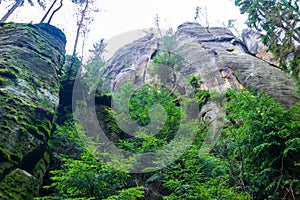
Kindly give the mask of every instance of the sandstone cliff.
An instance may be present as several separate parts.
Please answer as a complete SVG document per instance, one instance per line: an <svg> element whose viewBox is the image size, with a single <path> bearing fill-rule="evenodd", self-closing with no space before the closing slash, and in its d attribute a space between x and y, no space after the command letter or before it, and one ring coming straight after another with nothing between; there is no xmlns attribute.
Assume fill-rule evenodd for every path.
<svg viewBox="0 0 300 200"><path fill-rule="evenodd" d="M66 40L64 34L55 27L44 24L0 24L0 149L0 199L31 199L38 195L50 159L46 149L49 136L56 120L58 106L67 108L70 113L72 105L71 92L73 81L69 81L61 91L59 78L64 62L64 51ZM211 145L210 139L218 136L223 125L225 112L221 102L228 88L242 89L243 88L264 91L287 108L299 101L295 81L276 67L251 54L251 50L240 40L225 28L205 28L196 23L185 23L179 26L174 36L175 42L169 51L170 55L176 54L180 59L180 65L179 69L168 68L159 76L155 75L156 67L154 63L155 53L162 51L162 42L153 34L149 34L119 49L115 54L105 65L105 71L102 77L101 86L104 92L112 91L117 92L124 83L133 83L139 87L149 84L165 84L180 100L180 96L186 94L186 82L191 77L200 77L201 81L198 90L207 90L215 96L209 100L201 103L198 117L204 119L211 124L210 136L206 140L206 145ZM111 124L114 119L106 109L111 106L109 97L101 97L97 96L95 102L99 122L104 128L110 139L116 141L121 137L128 137L112 134L117 123ZM151 191L153 194L159 190L154 180ZM61 121L64 121L64 112L60 112ZM89 116L79 113L88 120ZM156 198L154 194L149 199ZM207 151L205 144L203 151Z"/></svg>
<svg viewBox="0 0 300 200"><path fill-rule="evenodd" d="M199 89L208 91L216 96L201 106L199 116L202 117L211 124L211 134L206 140L205 144L212 146L214 139L220 134L224 121L225 112L222 107L221 103L228 88L256 90L265 92L279 102L284 108L288 108L298 102L299 98L296 93L297 89L295 81L275 66L253 55L247 47L244 42L235 37L230 31L225 28L206 28L196 23L185 23L179 26L175 34L176 39L175 44L171 49L170 54L178 54L181 58L182 65L179 70L171 71L165 70L164 74L165 83L170 90L178 91L179 95L184 95L187 79L192 76L201 77L202 83ZM115 54L106 64L106 71L103 76L104 81L103 88L118 92L124 83L130 83L134 84L138 87L148 84L155 85L164 81L154 76L155 66L151 57L155 51L161 51L162 42L155 37L153 33L148 35L122 47ZM203 151L208 151L207 146L203 145Z"/></svg>
<svg viewBox="0 0 300 200"><path fill-rule="evenodd" d="M9 23L7 24L1 23L0 29L0 120L0 199L31 199L39 194L39 190L49 163L49 156L46 151L48 138L55 121L55 115L59 102L59 94L60 86L58 80L58 75L61 71L64 60L65 45L66 41L64 34L59 30L51 25L43 24L34 25L30 24L17 24Z"/></svg>
<svg viewBox="0 0 300 200"><path fill-rule="evenodd" d="M213 91L224 91L229 87L253 89L264 91L269 95L277 100L285 107L289 107L299 100L296 94L296 84L291 78L276 67L252 55L245 44L225 28L206 28L196 23L185 23L179 26L175 34L176 38L176 47L179 53L184 59L184 66L180 71L186 78L191 75L201 76L204 83L204 88ZM104 75L105 82L104 86L115 90L121 86L124 82L130 82L139 85L145 84L153 77L149 76L152 67L152 62L149 58L159 42L152 33L143 38L139 39L132 43L120 48L112 58L106 64L107 71ZM179 85L185 83L183 80Z"/></svg>

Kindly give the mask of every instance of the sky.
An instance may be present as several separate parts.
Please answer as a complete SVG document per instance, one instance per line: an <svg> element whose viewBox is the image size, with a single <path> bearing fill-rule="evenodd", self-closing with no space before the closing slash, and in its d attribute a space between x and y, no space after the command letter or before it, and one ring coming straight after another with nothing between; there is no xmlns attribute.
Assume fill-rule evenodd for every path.
<svg viewBox="0 0 300 200"><path fill-rule="evenodd" d="M245 28L246 16L240 15L239 8L234 5L234 0L150 0L96 0L95 5L100 11L91 14L93 21L89 26L90 31L87 36L85 46L85 56L88 49L92 49L93 43L103 38L109 43L107 48L111 54L117 48L135 39L136 36L130 38L130 31L138 30L142 30L150 28L155 28L155 16L159 15L159 24L160 28L165 29L173 28L175 31L180 24L188 21L193 22L194 21L196 7L201 7L201 11L199 23L206 26L205 13L207 13L207 18L210 27L217 26L222 26L227 23L229 19L236 19L235 25L239 31ZM68 54L72 54L72 49L74 45L77 18L74 14L77 8L72 4L70 0L64 0L64 6L55 14L51 24L56 26L63 30L67 37L67 44L66 49ZM46 11L37 8L38 6L34 8L27 4L19 9L7 20L17 22L27 22L38 23L41 19ZM12 0L11 3L8 2L0 4L0 12L2 17L7 9L12 5ZM78 52L81 53L82 39L78 47ZM51 4L50 0L46 0L48 8Z"/></svg>

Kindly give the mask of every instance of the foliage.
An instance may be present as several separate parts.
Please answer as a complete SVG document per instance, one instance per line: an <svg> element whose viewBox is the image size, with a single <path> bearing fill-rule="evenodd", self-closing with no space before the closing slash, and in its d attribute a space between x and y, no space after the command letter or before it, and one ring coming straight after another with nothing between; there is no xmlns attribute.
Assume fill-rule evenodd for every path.
<svg viewBox="0 0 300 200"><path fill-rule="evenodd" d="M70 55L66 55L66 58L65 63L63 67L63 75L61 80L66 80L64 79L73 80L76 78L78 70L79 70L82 65L81 61L80 60L77 56L74 57Z"/></svg>
<svg viewBox="0 0 300 200"><path fill-rule="evenodd" d="M107 198L106 200L134 200L138 198L140 198L144 196L143 191L143 186L138 186L136 187L130 188L121 190L117 195L114 195Z"/></svg>
<svg viewBox="0 0 300 200"><path fill-rule="evenodd" d="M153 59L153 63L163 65L165 65L177 71L179 71L183 66L183 57L179 54L177 44L175 34L174 36L173 32L171 28L166 34L166 35L161 38L162 44L158 53Z"/></svg>
<svg viewBox="0 0 300 200"><path fill-rule="evenodd" d="M78 124L70 122L66 122L64 126L57 126L57 128L53 135L54 135L50 141L51 150L57 160L61 162L60 167L50 171L50 178L52 182L43 188L53 190L49 196L41 197L35 199L107 199L135 199L143 196L143 187L127 187L127 179L130 177L125 165L124 169L119 171L114 168L111 162L105 162L98 160L94 157L95 151L95 146L90 142L83 144L81 140L85 137L85 133L81 126ZM89 141L87 137L84 141Z"/></svg>
<svg viewBox="0 0 300 200"><path fill-rule="evenodd" d="M84 152L85 147L84 146L81 139L84 135L84 131L82 127L78 124L77 124L70 120L71 121L67 121L62 125L60 125L56 124L55 130L51 135L50 139L48 142L49 146L49 150L51 154L52 163L60 164L61 161L62 163L62 159L68 158L72 158L76 159L80 158L81 153Z"/></svg>
<svg viewBox="0 0 300 200"><path fill-rule="evenodd" d="M107 45L107 44L103 38L101 39L97 42L93 44L93 49L88 51L91 52L93 54L92 57L93 60L97 60L103 62L104 62L103 54L106 50L105 49Z"/></svg>
<svg viewBox="0 0 300 200"><path fill-rule="evenodd" d="M104 64L101 60L95 59L93 59L87 63L84 67L85 71L84 75L82 76L82 80L86 86L89 94L93 91L95 91L97 87L100 83L101 86L103 79L101 79L101 78L106 69L104 68Z"/></svg>
<svg viewBox="0 0 300 200"><path fill-rule="evenodd" d="M287 60L292 60L295 69L290 69L294 76L297 77L299 76L299 70L300 66L299 57L300 56L299 51L296 46L300 43L300 33L299 2L296 0L282 0L278 1L274 0L260 0L262 1L254 0L235 0L235 5L239 6L242 14L247 13L248 15L248 19L247 23L249 27L253 27L259 31L264 30L266 33L262 40L264 44L266 44L274 54L281 62L283 69L287 69Z"/></svg>
<svg viewBox="0 0 300 200"><path fill-rule="evenodd" d="M297 83L297 94L300 98L300 80L298 80Z"/></svg>
<svg viewBox="0 0 300 200"><path fill-rule="evenodd" d="M121 89L121 92L113 98L116 99L115 105L119 109L118 113L118 117L125 120L129 117L134 120L134 123L141 127L145 127L145 129L141 129L137 134L135 138L130 138L120 141L120 145L126 149L135 152L142 152L153 151L157 149L168 141L172 139L177 130L181 120L181 111L180 107L176 106L176 100L167 89L159 90L155 87L145 86L135 91L130 84L124 84ZM124 100L123 96L127 96L128 94L132 94L128 102L129 109L129 113L127 113L123 105ZM160 105L163 107L158 110L155 110L155 105ZM164 118L165 120L164 124L162 124ZM152 123L156 126L151 126ZM150 125L148 128L145 126Z"/></svg>
<svg viewBox="0 0 300 200"><path fill-rule="evenodd" d="M199 155L199 151L206 131L202 127L202 132L195 139L193 144L175 163L163 170L163 175L165 179L164 186L171 190L171 194L163 198L166 199L187 199L191 200L204 199L251 199L247 194L238 191L237 186L231 186L230 183L229 168L224 164L222 160L210 154L206 156Z"/></svg>
<svg viewBox="0 0 300 200"><path fill-rule="evenodd" d="M203 83L200 76L197 76L193 75L187 78L187 84L192 86L195 92L197 100L200 105L200 106L206 103L208 99L209 99L211 95L209 91L207 90L203 90L201 87L201 86Z"/></svg>
<svg viewBox="0 0 300 200"><path fill-rule="evenodd" d="M56 193L51 196L45 197L45 199L53 198L53 196L59 197L61 199L78 199L82 198L89 199L105 199L113 195L116 196L108 199L120 199L120 197L124 197L124 199L136 199L133 197L138 197L142 196L143 192L142 193L143 188L141 187L122 190L126 185L126 181L129 175L126 171L118 171L112 167L109 163L105 163L97 159L87 152L82 155L81 159L64 159L64 164L63 169L59 170L55 170L50 172L52 174L51 178L54 182L50 186L46 186L46 188L55 188Z"/></svg>
<svg viewBox="0 0 300 200"><path fill-rule="evenodd" d="M102 77L106 70L104 66L105 64L103 56L103 53L106 51L105 48L107 45L104 40L105 39L102 39L98 42L93 44L93 49L88 51L92 53L92 54L90 58L87 62L84 67L85 72L82 77L82 80L86 86L89 94L93 91L95 91L98 85L102 86L103 82L104 81Z"/></svg>
<svg viewBox="0 0 300 200"><path fill-rule="evenodd" d="M228 101L227 106L227 112L228 126L225 128L217 146L216 151L221 158L226 162L235 184L239 185L242 190L250 194L253 199L299 199L300 195L300 182L299 184L300 170L299 166L300 160L300 137L299 133L300 127L300 110L299 103L289 110L285 110L276 102L265 94L245 91L237 92L229 90L227 94Z"/></svg>

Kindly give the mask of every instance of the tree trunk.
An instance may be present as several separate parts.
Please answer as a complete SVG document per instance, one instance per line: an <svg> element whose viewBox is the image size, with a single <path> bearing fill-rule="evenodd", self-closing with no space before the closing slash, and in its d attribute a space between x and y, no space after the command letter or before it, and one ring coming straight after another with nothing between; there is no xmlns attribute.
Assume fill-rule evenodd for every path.
<svg viewBox="0 0 300 200"><path fill-rule="evenodd" d="M5 22L9 17L16 9L17 8L24 3L24 0L15 0L15 3L2 18L0 21L1 22Z"/></svg>
<svg viewBox="0 0 300 200"><path fill-rule="evenodd" d="M77 47L80 34L80 31L82 27L86 12L87 12L88 8L89 0L86 0L85 4L86 3L84 8L81 13L81 18L78 24L76 35L75 41L73 49L72 60L72 62L70 66L67 78L68 80L70 77L71 73L75 60L76 55L76 51Z"/></svg>
<svg viewBox="0 0 300 200"><path fill-rule="evenodd" d="M89 0L86 0L85 8L84 8L82 12L80 21L77 28L76 37L73 50L73 55L77 54L76 53L77 45L78 45L78 41L80 33L81 27L82 27L85 16L86 13L88 8L88 4Z"/></svg>
<svg viewBox="0 0 300 200"><path fill-rule="evenodd" d="M52 13L47 23L50 24L51 21L54 15L63 5L63 0L60 1L60 6L52 12Z"/></svg>
<svg viewBox="0 0 300 200"><path fill-rule="evenodd" d="M56 4L57 0L54 0L54 1L50 7L47 11L45 15L43 17L40 23L43 23L50 12L54 6Z"/></svg>

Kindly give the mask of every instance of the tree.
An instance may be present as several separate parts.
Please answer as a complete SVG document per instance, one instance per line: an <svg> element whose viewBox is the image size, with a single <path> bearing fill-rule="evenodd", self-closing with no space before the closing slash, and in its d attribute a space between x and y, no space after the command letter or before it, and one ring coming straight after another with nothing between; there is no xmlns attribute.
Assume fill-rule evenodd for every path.
<svg viewBox="0 0 300 200"><path fill-rule="evenodd" d="M88 25L92 20L92 18L88 16L88 15L90 11L94 11L96 12L99 10L97 9L90 10L94 2L93 0L72 0L73 3L77 3L81 5L84 5L83 9L80 12L79 19L77 23L77 29L74 44L72 56L74 58L74 62L75 62L75 60L77 49L79 38L82 31L85 32L89 31L88 30L87 25L85 25L86 20ZM73 62L72 62L70 66L71 71L74 63ZM68 79L70 74L67 75ZM82 57L81 60L82 62ZM84 36L86 36L85 34Z"/></svg>
<svg viewBox="0 0 300 200"><path fill-rule="evenodd" d="M40 23L43 23L58 0L54 0L53 2L43 17ZM55 13L59 10L60 10L63 5L63 0L60 0L60 6L53 11L47 23L49 24L51 21ZM72 3L79 4L81 5L79 6L84 5L82 4L87 1L84 0L72 0Z"/></svg>
<svg viewBox="0 0 300 200"><path fill-rule="evenodd" d="M50 7L47 11L43 18L42 19L40 23L43 23L46 18L54 6L56 4L57 0L54 0L54 1ZM47 23L50 24L51 21L55 13L59 10L60 10L63 5L63 0L60 1L60 6L53 11Z"/></svg>
<svg viewBox="0 0 300 200"><path fill-rule="evenodd" d="M300 103L296 104L288 110L283 109L278 102L263 93L250 92L245 90L237 92L230 89L226 94L228 102L226 104L227 115L226 117L228 121L223 129L216 148L214 150L218 156L222 158L229 168L233 183L240 186L243 191L251 195L252 199L300 199L300 185L299 181L300 173L300 144L300 138L299 134L300 126L299 120L300 116Z"/></svg>
<svg viewBox="0 0 300 200"><path fill-rule="evenodd" d="M95 154L96 146L86 135L83 126L71 120L66 122L62 125L56 125L56 129L51 136L49 143L49 149L53 169L49 171L50 179L43 188L49 191L45 193L46 196L34 198L37 200L60 199L105 199L107 198L111 200L118 199L135 199L143 196L144 191L142 186L129 185L127 181L130 175L128 172L126 164L122 163L118 164L124 169L119 171L117 169L113 168L110 162L105 162L96 159ZM86 137L84 141L81 139Z"/></svg>
<svg viewBox="0 0 300 200"><path fill-rule="evenodd" d="M104 60L103 53L107 51L105 49L107 45L107 44L103 38L99 40L100 41L93 44L93 49L88 51L93 54L92 56L92 60L97 60L103 62L104 62Z"/></svg>
<svg viewBox="0 0 300 200"><path fill-rule="evenodd" d="M202 8L198 6L197 6L195 10L195 14L194 18L195 22L196 22L200 21L198 22L202 25L204 25L201 20L201 18L205 19L205 25L208 29L209 25L207 12L207 8L205 5L205 13L202 12Z"/></svg>
<svg viewBox="0 0 300 200"><path fill-rule="evenodd" d="M235 5L240 7L241 14L247 13L248 15L247 25L251 28L254 28L259 31L265 31L265 35L262 40L264 44L268 45L270 50L280 62L283 69L288 69L295 77L299 78L300 66L300 49L296 47L300 44L300 12L299 8L300 4L298 0L279 0L281 1L273 0L235 0ZM287 62L290 60L292 62Z"/></svg>
<svg viewBox="0 0 300 200"><path fill-rule="evenodd" d="M5 22L14 11L19 7L24 5L25 0L13 0L16 2L13 5L1 19L0 22ZM44 0L37 0L38 3L40 7L43 7L41 8L45 9L45 4ZM32 6L34 6L34 4L32 0L28 0L28 3Z"/></svg>

